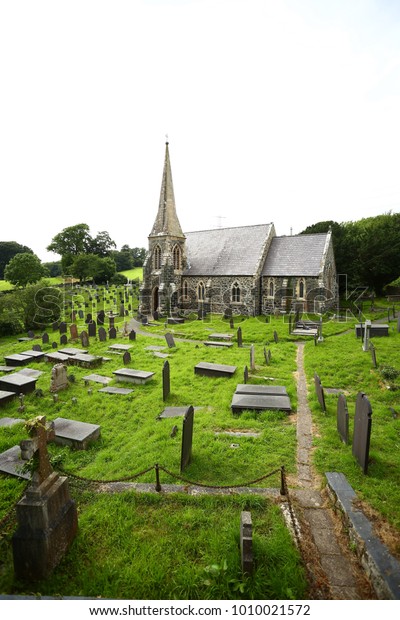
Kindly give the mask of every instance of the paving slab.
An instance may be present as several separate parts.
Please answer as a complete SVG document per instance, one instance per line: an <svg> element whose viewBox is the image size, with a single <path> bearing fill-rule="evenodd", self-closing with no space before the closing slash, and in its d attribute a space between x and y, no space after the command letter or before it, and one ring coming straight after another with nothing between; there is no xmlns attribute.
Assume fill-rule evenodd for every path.
<svg viewBox="0 0 400 620"><path fill-rule="evenodd" d="M244 384L238 384L234 393L241 394L266 395L283 395L287 396L287 391L285 386L279 386Z"/></svg>
<svg viewBox="0 0 400 620"><path fill-rule="evenodd" d="M105 376L96 374L90 374L83 377L83 380L96 382L101 384L106 385L112 381L112 378L110 377Z"/></svg>
<svg viewBox="0 0 400 620"><path fill-rule="evenodd" d="M31 476L29 472L23 473L21 470L26 461L21 458L21 450L19 444L13 447L0 454L0 472L12 475L23 479L30 480Z"/></svg>
<svg viewBox="0 0 400 620"><path fill-rule="evenodd" d="M145 346L145 350L152 351L161 351L165 349L167 347L163 346L160 346L150 345L146 347Z"/></svg>
<svg viewBox="0 0 400 620"><path fill-rule="evenodd" d="M108 350L113 351L127 351L132 348L132 345L122 344L113 344L108 347Z"/></svg>
<svg viewBox="0 0 400 620"><path fill-rule="evenodd" d="M154 351L152 356L163 359L170 357L169 354L156 351Z"/></svg>
<svg viewBox="0 0 400 620"><path fill-rule="evenodd" d="M100 427L99 425L61 418L54 419L55 443L61 445L66 445L79 450L85 450L91 442L96 441L100 435Z"/></svg>
<svg viewBox="0 0 400 620"><path fill-rule="evenodd" d="M218 341L214 341L208 340L209 341L205 341L202 343L206 346L212 347L229 348L233 347L233 343L229 342Z"/></svg>

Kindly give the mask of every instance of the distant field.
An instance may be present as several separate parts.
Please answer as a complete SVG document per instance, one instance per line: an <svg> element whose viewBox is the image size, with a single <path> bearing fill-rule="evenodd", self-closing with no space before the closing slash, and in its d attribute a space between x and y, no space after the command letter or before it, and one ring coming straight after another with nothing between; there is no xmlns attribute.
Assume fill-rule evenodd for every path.
<svg viewBox="0 0 400 620"><path fill-rule="evenodd" d="M141 281L143 278L143 271L142 267L138 267L133 269L120 272L121 274L125 275L128 279L133 280L139 279ZM0 291L13 290L14 286L8 282L4 280L0 280ZM46 281L55 286L63 283L63 279L60 275L59 277L54 277L46 278Z"/></svg>
<svg viewBox="0 0 400 620"><path fill-rule="evenodd" d="M138 277L141 281L143 278L143 269L142 267L138 267L136 268L119 272L123 275L125 275L128 279L133 280L138 279Z"/></svg>

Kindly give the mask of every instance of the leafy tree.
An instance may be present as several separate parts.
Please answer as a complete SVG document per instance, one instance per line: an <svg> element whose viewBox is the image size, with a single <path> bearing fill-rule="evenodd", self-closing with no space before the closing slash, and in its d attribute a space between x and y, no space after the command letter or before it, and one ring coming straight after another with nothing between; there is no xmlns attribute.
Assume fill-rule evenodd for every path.
<svg viewBox="0 0 400 620"><path fill-rule="evenodd" d="M62 256L82 254L90 251L90 248L92 239L89 233L89 226L86 224L76 224L78 225L71 226L64 229L54 237L51 243L47 246L47 250L53 252L57 253Z"/></svg>
<svg viewBox="0 0 400 620"><path fill-rule="evenodd" d="M7 281L16 286L24 287L28 284L36 283L37 282L46 275L48 275L48 271L43 266L39 258L35 254L27 253L19 253L14 256L5 268L4 276Z"/></svg>
<svg viewBox="0 0 400 620"><path fill-rule="evenodd" d="M103 258L109 256L111 252L116 246L115 242L111 239L107 231L102 231L97 234L97 236L91 241L91 245L90 249L91 253L95 254Z"/></svg>
<svg viewBox="0 0 400 620"><path fill-rule="evenodd" d="M33 253L33 251L28 247L20 244L14 241L4 241L0 243L0 279L4 279L4 270L6 266L9 262L16 254L21 253Z"/></svg>
<svg viewBox="0 0 400 620"><path fill-rule="evenodd" d="M25 330L42 328L55 321L61 319L63 307L63 295L60 288L52 286L45 280L40 283L28 286L24 289L17 291L18 299L18 305L21 310Z"/></svg>
<svg viewBox="0 0 400 620"><path fill-rule="evenodd" d="M112 258L115 260L116 268L117 272L131 269L133 266L133 261L131 251L128 245L123 245L120 251L116 251L112 252Z"/></svg>
<svg viewBox="0 0 400 620"><path fill-rule="evenodd" d="M0 336L14 335L22 332L24 328L23 317L20 305L17 298L17 291L13 291L13 292L1 295L0 296Z"/></svg>
<svg viewBox="0 0 400 620"><path fill-rule="evenodd" d="M143 266L146 255L146 249L144 248L133 248L132 250L133 266L136 267Z"/></svg>
<svg viewBox="0 0 400 620"><path fill-rule="evenodd" d="M70 266L70 270L72 275L77 278L82 282L89 279L93 279L96 273L98 268L98 264L101 259L97 256L93 254L83 254L83 253L74 257L73 261Z"/></svg>
<svg viewBox="0 0 400 620"><path fill-rule="evenodd" d="M110 280L115 275L116 271L116 265L114 260L110 257L106 257L102 258L98 257L97 265L97 269L94 275L94 279L96 283L103 283Z"/></svg>
<svg viewBox="0 0 400 620"><path fill-rule="evenodd" d="M54 262L49 262L43 263L43 267L44 267L48 270L50 277L56 277L61 276L62 272L62 268L61 263L60 261L56 261Z"/></svg>

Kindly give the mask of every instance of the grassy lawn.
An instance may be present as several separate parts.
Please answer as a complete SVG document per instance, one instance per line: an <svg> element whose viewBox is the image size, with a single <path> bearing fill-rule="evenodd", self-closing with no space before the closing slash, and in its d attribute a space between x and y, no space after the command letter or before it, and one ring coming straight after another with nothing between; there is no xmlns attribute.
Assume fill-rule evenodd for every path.
<svg viewBox="0 0 400 620"><path fill-rule="evenodd" d="M249 382L286 386L295 415L297 407L296 376L296 345L284 318L236 318L233 330L222 317L213 316L204 321L193 320L173 326L162 323L147 328L132 344L130 367L156 373L147 385L109 384L133 388L132 394L121 396L98 393L99 384L85 385L83 377L93 371L70 366L68 372L74 379L55 403L49 392L51 365L44 362L33 365L44 373L36 382L43 395L30 394L25 398L26 412L18 414L18 399L2 408L1 416L29 418L44 413L49 421L61 417L101 424L101 438L86 451L74 451L49 444L49 452L65 472L96 480L121 480L158 463L179 476L182 419L156 419L166 406L196 406L192 461L183 474L187 480L213 485L244 485L284 465L292 480L296 472L296 416L270 411L258 414L248 411L234 417L229 406L237 383L242 383L244 365L250 366L250 345L254 343L256 366ZM120 598L302 598L306 594L301 564L276 505L259 497L203 497L140 495L133 492L112 495L93 492L71 479L72 492L79 509L79 534L69 553L52 577L37 586L42 594L105 596ZM361 499L400 533L398 506L400 502L400 429L399 391L389 388L379 369L372 368L371 355L362 351L361 341L354 336L354 322L327 321L323 327L324 341L317 346L305 338L305 364L315 431L313 438L313 461L318 472L343 471ZM324 387L341 388L347 396L351 433L355 399L359 390L366 392L373 409L369 473L365 477L351 455L351 447L342 444L336 430L336 394L326 394L327 414L322 413L314 393L313 373L317 371ZM250 509L253 517L257 571L251 579L241 579L238 545L238 526L241 509ZM0 592L23 592L27 586L13 581L10 527L1 540ZM399 354L400 337L392 320L389 338L374 338L378 362L400 369ZM89 352L111 358L94 372L112 377L113 371L123 367L122 356L108 353L108 344L129 341L120 335L115 341L102 343L92 337ZM0 520L9 512L24 488L23 481L0 475ZM195 375L193 368L200 360L238 366L234 379L213 379ZM150 345L166 346L171 375L171 393L165 404L162 397L162 368L165 360L153 356ZM0 430L0 452L8 449L27 436L23 423ZM229 349L210 348L201 344L214 332L232 333L234 346ZM16 336L0 339L0 365L5 355L31 349L31 343L18 343ZM279 487L278 474L259 482L256 486ZM167 331L175 333L176 347L168 350L164 336ZM253 431L256 437L232 437L223 431ZM161 471L161 484L176 483L178 479ZM244 347L238 348L235 335L241 326ZM155 483L154 470L137 481ZM271 365L265 365L264 347L271 351ZM49 329L50 341L59 341L59 334ZM130 317L116 317L117 327ZM399 417L393 418L389 406L399 411ZM170 436L175 423L179 432ZM42 346L43 350L51 350L51 344ZM86 326L79 321L78 332Z"/></svg>

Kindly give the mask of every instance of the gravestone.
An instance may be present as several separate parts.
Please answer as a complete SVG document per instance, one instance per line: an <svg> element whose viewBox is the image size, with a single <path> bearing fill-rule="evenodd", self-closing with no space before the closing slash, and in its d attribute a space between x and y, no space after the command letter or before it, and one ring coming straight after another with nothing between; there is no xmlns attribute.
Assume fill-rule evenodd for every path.
<svg viewBox="0 0 400 620"><path fill-rule="evenodd" d="M47 450L47 442L54 439L54 428L47 426L45 416L40 416L29 423L28 430L30 439L21 441L21 455L24 460L28 460L35 456L37 460L37 467L32 476L32 480L23 497L16 506L18 526L12 540L15 576L19 579L30 581L46 579L63 558L77 532L78 522L75 502L70 497L67 478L61 477L52 470Z"/></svg>
<svg viewBox="0 0 400 620"><path fill-rule="evenodd" d="M364 474L367 474L368 468L369 453L372 418L372 409L368 399L363 392L359 392L357 397L356 404L354 423L352 451L353 455L361 467Z"/></svg>
<svg viewBox="0 0 400 620"><path fill-rule="evenodd" d="M277 333L275 329L273 335L275 343L278 343L279 342L279 338Z"/></svg>
<svg viewBox="0 0 400 620"><path fill-rule="evenodd" d="M230 319L229 325L230 323L230 328L233 329L234 329L234 320L232 316Z"/></svg>
<svg viewBox="0 0 400 620"><path fill-rule="evenodd" d="M241 511L240 530L240 540L241 562L241 566L243 574L251 575L253 571L253 560L252 537L252 522L251 513L248 511Z"/></svg>
<svg viewBox="0 0 400 620"><path fill-rule="evenodd" d="M65 445L77 450L86 450L90 444L99 439L101 430L99 425L78 421L68 419L59 417L54 420L54 440L57 445ZM72 401L75 405L77 403L77 399L73 397Z"/></svg>
<svg viewBox="0 0 400 620"><path fill-rule="evenodd" d="M92 315L91 313L87 313L86 320L85 318L85 323L89 324L93 319ZM85 307L89 306L87 305L89 304L85 304Z"/></svg>
<svg viewBox="0 0 400 620"><path fill-rule="evenodd" d="M264 355L265 363L268 365L270 365L271 359L271 352L268 348L268 352L264 346Z"/></svg>
<svg viewBox="0 0 400 620"><path fill-rule="evenodd" d="M50 388L51 393L57 392L65 389L68 387L67 370L67 366L64 364L55 364L52 369L51 381Z"/></svg>
<svg viewBox="0 0 400 620"><path fill-rule="evenodd" d="M247 384L249 375L248 370L247 364L244 368L244 384Z"/></svg>
<svg viewBox="0 0 400 620"><path fill-rule="evenodd" d="M369 348L371 353L371 357L372 363L374 368L378 368L377 367L376 350L375 347L372 342L369 342Z"/></svg>
<svg viewBox="0 0 400 620"><path fill-rule="evenodd" d="M184 416L182 430L181 458L180 471L183 472L186 466L190 464L192 456L193 423L194 421L194 410L192 405L187 410Z"/></svg>
<svg viewBox="0 0 400 620"><path fill-rule="evenodd" d="M125 366L131 362L131 355L129 351L125 351L123 354L123 362Z"/></svg>
<svg viewBox="0 0 400 620"><path fill-rule="evenodd" d="M34 332L31 330L30 329L27 333L27 335L29 339L33 339L35 336Z"/></svg>
<svg viewBox="0 0 400 620"><path fill-rule="evenodd" d="M126 316L125 315L125 309L124 304L120 304L119 316L122 317Z"/></svg>
<svg viewBox="0 0 400 620"><path fill-rule="evenodd" d="M348 444L349 438L349 417L346 399L343 394L339 394L337 408L337 429L340 437L343 443Z"/></svg>
<svg viewBox="0 0 400 620"><path fill-rule="evenodd" d="M136 333L134 329L132 329L129 333L129 340L131 341L135 341L136 339Z"/></svg>
<svg viewBox="0 0 400 620"><path fill-rule="evenodd" d="M242 330L240 326L239 327L237 331L237 339L238 347L242 347L243 343L242 342Z"/></svg>
<svg viewBox="0 0 400 620"><path fill-rule="evenodd" d="M52 341L52 347L53 349L57 349L58 348L58 344L55 340L53 343Z"/></svg>
<svg viewBox="0 0 400 620"><path fill-rule="evenodd" d="M107 340L107 336L106 331L104 328L105 327L100 326L98 330L98 335L100 342L104 342Z"/></svg>
<svg viewBox="0 0 400 620"><path fill-rule="evenodd" d="M253 343L250 348L250 367L251 371L254 371L255 369L255 349Z"/></svg>
<svg viewBox="0 0 400 620"><path fill-rule="evenodd" d="M42 335L42 344L48 344L49 342L49 336L47 332L44 332Z"/></svg>
<svg viewBox="0 0 400 620"><path fill-rule="evenodd" d="M163 397L163 401L166 401L169 395L170 391L170 369L169 362L165 361L163 366L162 375Z"/></svg>
<svg viewBox="0 0 400 620"><path fill-rule="evenodd" d="M75 310L74 309L71 313L70 318L72 323L75 323L77 314Z"/></svg>
<svg viewBox="0 0 400 620"><path fill-rule="evenodd" d="M52 327L53 331L57 331L59 328L59 323L56 321L52 323Z"/></svg>
<svg viewBox="0 0 400 620"><path fill-rule="evenodd" d="M88 322L88 333L89 337L96 337L96 322L95 322L91 320L91 321Z"/></svg>
<svg viewBox="0 0 400 620"><path fill-rule="evenodd" d="M97 324L100 325L104 325L104 322L105 314L104 310L101 310L101 311L97 313Z"/></svg>
<svg viewBox="0 0 400 620"><path fill-rule="evenodd" d="M63 333L60 338L60 344L62 345L66 345L68 343L68 339L66 334L64 333Z"/></svg>
<svg viewBox="0 0 400 620"><path fill-rule="evenodd" d="M81 332L80 337L82 347L87 348L89 345L89 338L88 334L85 330Z"/></svg>
<svg viewBox="0 0 400 620"><path fill-rule="evenodd" d="M325 413L326 411L324 392L319 376L315 372L314 374L314 378L315 390L317 397L319 403L323 412Z"/></svg>
<svg viewBox="0 0 400 620"><path fill-rule="evenodd" d="M116 339L117 334L116 329L113 325L109 330L108 333L109 339Z"/></svg>
<svg viewBox="0 0 400 620"><path fill-rule="evenodd" d="M37 344L34 344L32 347L32 351L37 352L42 352L42 350L41 345ZM22 354L24 354L23 352Z"/></svg>
<svg viewBox="0 0 400 620"><path fill-rule="evenodd" d="M115 320L113 316L109 316L109 329L114 328L115 326Z"/></svg>
<svg viewBox="0 0 400 620"><path fill-rule="evenodd" d="M84 314L83 310L79 309L78 311L78 315L81 320L84 318Z"/></svg>
<svg viewBox="0 0 400 620"><path fill-rule="evenodd" d="M165 339L167 343L169 348L173 348L176 346L175 343L172 333L166 333L165 335Z"/></svg>
<svg viewBox="0 0 400 620"><path fill-rule="evenodd" d="M371 322L370 320L366 320L364 326L364 330L363 347L362 347L364 352L368 351L369 347L369 342L371 327Z"/></svg>
<svg viewBox="0 0 400 620"><path fill-rule="evenodd" d="M59 333L62 334L66 334L67 330L67 325L64 321L59 324Z"/></svg>

